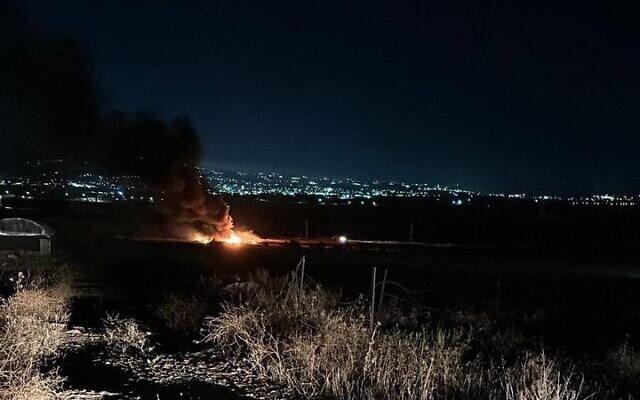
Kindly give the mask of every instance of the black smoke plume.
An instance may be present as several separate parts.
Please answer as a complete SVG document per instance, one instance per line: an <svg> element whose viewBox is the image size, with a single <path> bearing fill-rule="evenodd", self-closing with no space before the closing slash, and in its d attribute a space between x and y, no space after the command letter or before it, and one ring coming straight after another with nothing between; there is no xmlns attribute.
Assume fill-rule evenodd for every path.
<svg viewBox="0 0 640 400"><path fill-rule="evenodd" d="M201 177L197 168L201 154L201 146L196 131L187 118L176 118L169 122L151 116L113 112L106 115L100 112L100 103L90 71L90 64L81 46L73 39L42 34L32 29L22 12L19 3L9 0L0 0L0 171L17 167L29 160L63 159L70 173L87 164L110 174L136 175L139 179L139 183L155 195L156 217L174 236L189 237L196 235L209 239L220 239L228 236L232 225L227 206L220 198L212 194L206 181Z"/></svg>
<svg viewBox="0 0 640 400"><path fill-rule="evenodd" d="M113 173L120 175L136 175L155 194L163 225L169 229L171 235L185 239L196 238L203 240L225 239L231 234L232 222L228 212L228 207L221 198L211 193L207 180L201 177L197 168L201 154L201 145L195 130L187 118L176 118L168 122L142 114L134 115L113 112L101 120L102 136L109 141L105 147L110 150L105 153L102 163Z"/></svg>

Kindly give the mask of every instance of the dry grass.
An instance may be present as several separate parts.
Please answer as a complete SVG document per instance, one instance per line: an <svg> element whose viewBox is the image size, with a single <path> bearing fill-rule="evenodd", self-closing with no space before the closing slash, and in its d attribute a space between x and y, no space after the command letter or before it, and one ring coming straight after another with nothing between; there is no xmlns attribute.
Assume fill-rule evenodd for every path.
<svg viewBox="0 0 640 400"><path fill-rule="evenodd" d="M583 390L583 378L574 376L572 366L564 373L557 368L556 361L547 357L544 353L538 354L526 354L520 363L507 371L502 377L506 400L575 400L584 399L589 397L582 394Z"/></svg>
<svg viewBox="0 0 640 400"><path fill-rule="evenodd" d="M124 354L130 352L144 353L152 350L148 340L148 333L141 329L138 323L133 319L123 318L116 314L109 314L103 319L104 331L104 338L108 348L112 351Z"/></svg>
<svg viewBox="0 0 640 400"><path fill-rule="evenodd" d="M1 303L0 308L0 399L31 399L35 400L59 398L58 390L62 380L55 374L44 375L40 373L41 359L54 355L64 339L64 333L68 319L67 306L68 288L58 285L54 289L38 287L31 283L29 287L19 288L16 294Z"/></svg>
<svg viewBox="0 0 640 400"><path fill-rule="evenodd" d="M440 399L567 400L585 399L581 377L573 372L571 367L563 371L554 360L541 353L537 355L525 354L508 368L501 359L489 364L468 356L468 344L472 330L446 330L436 326L412 332L398 330L382 331L378 325L371 328L361 308L338 307L334 296L321 288L301 289L295 278L270 281L261 274L260 280L244 286L240 303L237 296L224 306L220 316L207 320L204 341L217 346L224 351L246 359L254 370L294 389L303 398L329 397L343 399L423 400ZM247 286L254 287L249 294Z"/></svg>
<svg viewBox="0 0 640 400"><path fill-rule="evenodd" d="M287 323L280 318L273 325L265 313L248 310L244 307L235 307L214 321L208 338L228 349L243 349L256 370L294 388L302 396L330 395L337 398L424 399L449 397L464 382L463 342L442 330L428 331L407 335L397 332L389 334L379 334L376 329L372 330L362 321L352 319L340 313L330 313L325 316L322 324L310 325L304 324L298 329L290 329L286 336L275 330Z"/></svg>
<svg viewBox="0 0 640 400"><path fill-rule="evenodd" d="M2 336L3 350L30 360L52 355L63 341L63 335L68 317L66 306L66 299L54 290L48 289L33 289L20 291L0 307L0 312L2 320Z"/></svg>
<svg viewBox="0 0 640 400"><path fill-rule="evenodd" d="M0 399L5 400L55 400L65 398L65 396L61 394L60 389L62 383L62 379L54 374L45 375L33 372L33 370L21 368L15 371L20 373L12 373L7 377L3 376L2 379L6 379L0 386Z"/></svg>
<svg viewBox="0 0 640 400"><path fill-rule="evenodd" d="M627 383L636 383L640 381L640 353L636 352L631 346L627 340L625 342L616 347L608 352L605 357L605 364L609 373L615 378Z"/></svg>
<svg viewBox="0 0 640 400"><path fill-rule="evenodd" d="M192 296L188 297L171 294L166 297L157 310L157 314L168 328L174 331L190 334L199 332L201 326L207 311L207 304L199 300Z"/></svg>

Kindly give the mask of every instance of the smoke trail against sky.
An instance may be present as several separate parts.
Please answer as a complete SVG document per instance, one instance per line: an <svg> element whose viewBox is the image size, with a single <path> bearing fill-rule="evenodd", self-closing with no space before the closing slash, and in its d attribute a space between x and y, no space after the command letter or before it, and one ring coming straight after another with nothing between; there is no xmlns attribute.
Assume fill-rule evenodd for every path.
<svg viewBox="0 0 640 400"><path fill-rule="evenodd" d="M18 3L5 0L0 2L0 121L2 138L0 170L17 168L28 160L56 158L64 160L67 173L73 173L80 167L90 167L108 174L122 174L138 176L141 184L160 196L157 206L158 218L169 227L171 234L186 235L196 232L212 239L223 238L229 234L232 225L227 206L221 198L212 194L206 181L200 177L197 167L201 156L201 145L197 133L188 119L178 118L168 121L148 115L119 112L102 113L99 106L102 102L94 83L89 62L81 46L74 39L41 34L31 28Z"/></svg>

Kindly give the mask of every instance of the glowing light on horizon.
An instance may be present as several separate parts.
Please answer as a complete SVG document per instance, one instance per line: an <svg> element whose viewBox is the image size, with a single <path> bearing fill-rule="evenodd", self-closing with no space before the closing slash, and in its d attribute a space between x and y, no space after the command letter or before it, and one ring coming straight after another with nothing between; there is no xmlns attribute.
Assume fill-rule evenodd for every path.
<svg viewBox="0 0 640 400"><path fill-rule="evenodd" d="M229 237L225 239L222 240L223 243L231 245L235 245L238 246L243 244L243 242L242 238L232 231Z"/></svg>

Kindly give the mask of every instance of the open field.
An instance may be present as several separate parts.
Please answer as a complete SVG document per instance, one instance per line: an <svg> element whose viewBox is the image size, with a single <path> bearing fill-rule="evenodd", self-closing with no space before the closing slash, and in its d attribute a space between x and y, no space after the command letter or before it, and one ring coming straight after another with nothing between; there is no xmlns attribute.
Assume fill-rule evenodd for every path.
<svg viewBox="0 0 640 400"><path fill-rule="evenodd" d="M77 1L0 0L0 400L640 400L640 123L640 68L637 2L576 1L572 2L362 1Z"/></svg>
<svg viewBox="0 0 640 400"><path fill-rule="evenodd" d="M424 326L435 328L407 345L433 346L434 335L455 336L464 332L485 332L472 339L475 354L493 354L492 363L503 356L510 360L509 369L534 363L543 370L561 371L561 380L570 378L572 390L584 380L589 383L581 398L594 391L602 398L629 393L638 394L634 384L639 344L640 265L633 236L618 243L578 240L590 232L586 230L552 246L535 240L516 246L508 242L509 231L497 237L480 237L474 244L461 238L459 242L438 241L421 244L386 241L400 239L390 234L381 242L365 235L348 237L358 239L341 245L331 236L349 232L332 227L316 239L302 240L299 235L279 235L267 245L230 246L162 240L130 240L134 237L157 237L151 221L144 229L135 228L146 222L144 212L137 213L135 204L119 209L114 205L57 203L4 210L6 214L19 213L47 222L56 232L55 243L56 256L71 263L76 274L70 324L101 331L107 312L120 314L156 333L150 339L162 352L128 350L119 370L91 367L95 354L111 354L94 347L70 357L61 367L73 389L89 387L111 390L130 379L156 379L162 365L173 365L176 348L168 343L199 337L196 331L206 316L231 316L240 309L221 308L228 293L220 289L251 286L259 270L268 270L273 277L289 275L304 257L306 282L311 290L317 283L345 303L361 301L365 308L370 298L373 268L377 268L377 294L386 269L385 293L381 307L397 307L398 327L412 334L421 332ZM159 387L142 382L135 393L189 390L199 399L219 383L238 385L238 379L227 375L221 382L222 369L215 377L202 371L203 386L185 386L179 375L164 378ZM246 366L260 376L244 379L258 387L263 377L299 391L283 369L276 377L272 365L257 364ZM303 213L297 206L277 205L282 208L281 219L295 223ZM626 217L615 220L616 210L599 221L611 225L620 224L622 233L631 223ZM179 357L190 360L203 347L193 349L188 340L177 349L187 352ZM83 370L111 378L112 387L83 375ZM526 382L526 370L514 371L509 385ZM239 205L237 224L252 226ZM380 333L392 338L397 334L387 326ZM435 399L454 395L433 389ZM382 218L375 209L368 209L370 219ZM468 365L457 372L471 377ZM247 362L240 348L238 362ZM358 227L361 216L348 223ZM332 306L320 312L339 312ZM115 366L112 354L104 359ZM362 338L371 337L374 331L366 331ZM230 346L217 344L218 351ZM447 344L459 349L457 341ZM313 372L310 379L322 379ZM326 214L325 208L313 212ZM208 364L209 372L218 368ZM347 326L357 326L355 320Z"/></svg>

